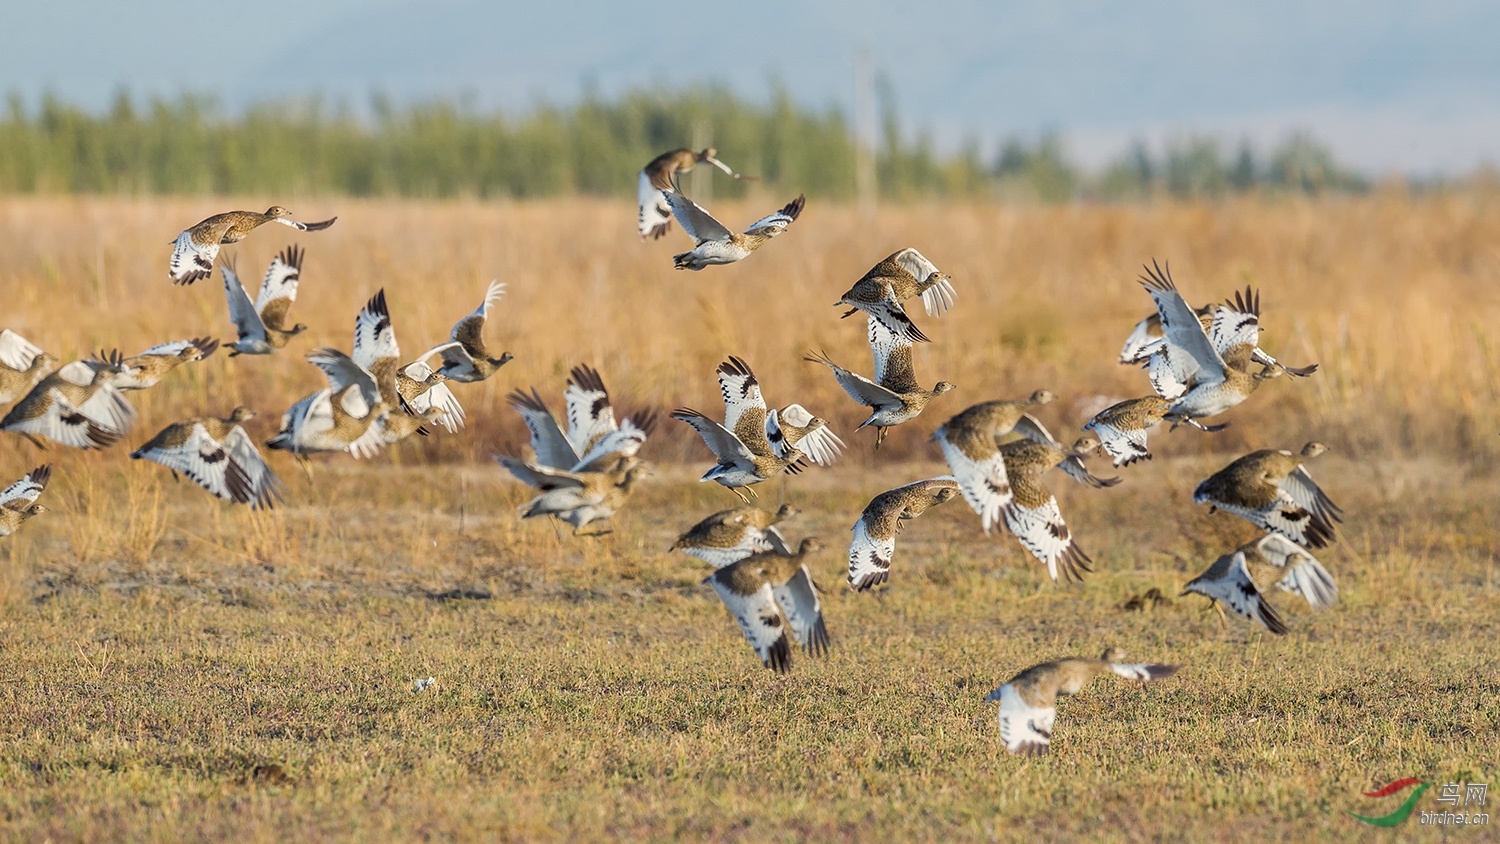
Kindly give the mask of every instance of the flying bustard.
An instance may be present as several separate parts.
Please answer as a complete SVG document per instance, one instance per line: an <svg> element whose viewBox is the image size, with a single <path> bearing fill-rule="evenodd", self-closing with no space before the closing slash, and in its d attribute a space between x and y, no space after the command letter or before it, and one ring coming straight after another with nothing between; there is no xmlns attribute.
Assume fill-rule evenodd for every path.
<svg viewBox="0 0 1500 844"><path fill-rule="evenodd" d="M945 459L965 499L980 517L983 530L988 533L1013 495L996 439L1014 431L1035 441L1050 442L1051 438L1044 427L1026 411L1051 402L1057 397L1048 390L1036 390L1028 399L1019 401L997 400L972 405L944 422L931 437L940 444Z"/></svg>
<svg viewBox="0 0 1500 844"><path fill-rule="evenodd" d="M716 157L716 150L709 148L699 151L682 148L665 152L655 158L640 171L638 178L638 227L641 238L660 238L669 231L673 213L662 193L675 185L679 174L691 170L699 163L709 163L738 180L757 180L737 173Z"/></svg>
<svg viewBox="0 0 1500 844"><path fill-rule="evenodd" d="M894 558L896 538L906 522L920 516L928 510L961 494L958 483L949 475L912 483L883 492L871 500L852 529L853 535L848 554L848 582L855 591L865 591L888 580L890 566Z"/></svg>
<svg viewBox="0 0 1500 844"><path fill-rule="evenodd" d="M805 206L805 197L801 195L781 209L755 222L743 233L732 232L702 208L673 188L661 192L685 232L694 240L695 246L692 250L674 255L673 260L675 269L701 270L710 265L733 263L744 259L771 239L783 233L799 216Z"/></svg>
<svg viewBox="0 0 1500 844"><path fill-rule="evenodd" d="M1337 587L1330 573L1311 554L1280 534L1270 533L1222 556L1200 575L1187 583L1181 595L1198 594L1208 597L1214 606L1224 605L1239 616L1256 621L1273 634L1284 635L1287 631L1286 625L1264 592L1273 584L1284 590L1303 597L1314 610L1329 607L1337 601Z"/></svg>
<svg viewBox="0 0 1500 844"><path fill-rule="evenodd" d="M817 588L805 561L807 556L821 550L821 544L814 538L803 539L797 551L789 555L773 552L759 553L718 569L702 582L711 585L738 623L745 638L766 667L781 673L789 672L792 662L791 635L795 636L807 654L817 657L826 654L829 642Z"/></svg>
<svg viewBox="0 0 1500 844"><path fill-rule="evenodd" d="M237 340L229 346L231 357L243 354L258 355L270 354L285 346L290 338L307 330L307 325L300 323L287 327L286 316L297 296L304 251L294 245L284 250L273 259L262 281L256 300L252 303L231 262L227 261L220 265L230 317L236 328Z"/></svg>
<svg viewBox="0 0 1500 844"><path fill-rule="evenodd" d="M250 505L252 509L269 508L282 500L284 486L264 460L242 425L255 415L251 410L243 406L235 408L228 418L196 417L171 424L129 456L133 459L145 459L171 469L174 480L180 473L221 500Z"/></svg>
<svg viewBox="0 0 1500 844"><path fill-rule="evenodd" d="M1000 451L1013 496L1002 512L1006 525L1019 542L1039 561L1047 566L1050 577L1055 582L1061 578L1082 581L1081 571L1091 571L1089 558L1074 540L1062 516L1056 499L1043 482L1043 473L1056 466L1080 483L1095 489L1118 485L1120 478L1099 478L1091 474L1082 459L1099 449L1099 439L1086 435L1069 448L1054 442L1023 439L1001 445Z"/></svg>
<svg viewBox="0 0 1500 844"><path fill-rule="evenodd" d="M835 305L849 306L850 310L842 316L846 318L861 310L883 324L887 330L910 342L924 342L929 339L913 323L905 311L903 302L920 295L928 315L937 317L953 307L955 293L948 274L938 271L934 264L913 247L892 254L875 265L848 290Z"/></svg>
<svg viewBox="0 0 1500 844"><path fill-rule="evenodd" d="M1167 268L1153 263L1139 281L1155 302L1164 336L1161 345L1152 353L1149 366L1152 383L1158 394L1172 401L1164 418L1174 423L1185 423L1210 431L1197 420L1218 415L1244 402L1263 382L1292 371L1258 350L1258 313L1258 305L1245 305L1246 313L1220 306L1210 327L1218 340L1211 339L1195 310L1189 306L1178 291ZM1254 364L1262 366L1259 372L1250 372ZM1316 366L1297 373L1309 374Z"/></svg>
<svg viewBox="0 0 1500 844"><path fill-rule="evenodd" d="M271 206L265 213L233 211L208 217L177 235L169 266L169 275L177 285L191 284L210 275L222 244L235 244L248 236L251 231L266 223L275 222L302 231L318 231L328 228L336 221L337 217L315 223L302 223L290 219L291 212L282 206Z"/></svg>
<svg viewBox="0 0 1500 844"><path fill-rule="evenodd" d="M112 385L111 380L123 371L119 364L97 361L75 361L45 376L0 421L0 430L21 434L40 448L47 448L40 438L46 438L62 445L83 449L105 448L115 443L134 426L136 413L120 390Z"/></svg>
<svg viewBox="0 0 1500 844"><path fill-rule="evenodd" d="M612 402L599 373L585 364L572 368L564 393L567 430L562 429L534 387L529 395L516 390L506 398L521 415L530 432L531 460L501 454L492 456L517 479L540 490L541 494L523 506L523 518L552 514L574 527L576 535L596 535L607 531L586 529L590 524L610 519L623 505L637 482L647 474L647 466L635 457L656 425L656 413L650 410L616 422Z"/></svg>
<svg viewBox="0 0 1500 844"><path fill-rule="evenodd" d="M805 360L822 364L830 369L845 392L857 402L871 408L871 413L856 430L873 425L877 431L875 447L880 448L889 428L916 418L933 398L955 388L950 381L938 381L931 390L924 389L917 381L913 365L911 341L891 332L881 321L872 316L867 321L869 340L875 366L874 381L838 366L824 353L806 356Z"/></svg>
<svg viewBox="0 0 1500 844"><path fill-rule="evenodd" d="M101 351L99 358L108 358L108 364L119 368L119 372L112 375L110 381L113 386L123 391L142 390L155 385L168 373L182 364L200 361L212 355L219 347L219 341L211 338L200 337L159 344L131 357L123 357L117 350L107 355ZM93 366L101 361L97 359L85 362Z"/></svg>
<svg viewBox="0 0 1500 844"><path fill-rule="evenodd" d="M675 409L670 416L693 425L718 461L699 481L712 480L729 489L747 503L755 494L740 491L782 473L797 474L803 470L802 457L822 466L829 465L838 455L843 443L827 426L826 421L813 415L800 405L792 404L778 410L768 410L757 379L747 363L732 356L715 370L725 404L725 420L722 425L698 411L688 408Z"/></svg>
<svg viewBox="0 0 1500 844"><path fill-rule="evenodd" d="M505 350L497 359L491 357L483 338L483 332L491 307L505 294L506 284L492 281L480 306L473 312L456 323L451 332L449 341L434 347L421 356L422 361L434 354L440 354L444 363L438 370L447 380L469 383L484 381L513 359L513 355Z"/></svg>
<svg viewBox="0 0 1500 844"><path fill-rule="evenodd" d="M1322 443L1308 442L1299 454L1284 450L1259 450L1239 458L1198 485L1194 492L1194 502L1211 504L1211 510L1222 510L1247 520L1266 531L1278 533L1305 547L1322 548L1336 540L1335 523L1342 521L1342 512L1317 485L1302 464L1328 450Z"/></svg>
<svg viewBox="0 0 1500 844"><path fill-rule="evenodd" d="M1116 647L1104 650L1100 659L1074 658L1038 664L1024 670L987 696L985 701L999 701L998 719L1000 736L1008 752L1015 755L1041 756L1048 753L1055 720L1057 695L1074 695L1097 676L1108 673L1144 683L1169 677L1178 671L1179 666L1162 664L1123 664L1126 653Z"/></svg>
<svg viewBox="0 0 1500 844"><path fill-rule="evenodd" d="M0 537L7 536L15 532L28 518L48 512L48 508L36 502L50 478L51 466L44 464L31 470L27 475L0 492Z"/></svg>

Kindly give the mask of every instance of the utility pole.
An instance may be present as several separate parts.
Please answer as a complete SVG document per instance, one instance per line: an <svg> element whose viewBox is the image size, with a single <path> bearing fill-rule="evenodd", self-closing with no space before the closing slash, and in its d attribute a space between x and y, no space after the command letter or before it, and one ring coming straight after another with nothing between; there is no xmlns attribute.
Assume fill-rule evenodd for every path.
<svg viewBox="0 0 1500 844"><path fill-rule="evenodd" d="M876 163L876 150L878 133L874 93L874 67L868 49L861 46L856 53L854 67L854 111L855 181L857 205L862 215L869 216L874 214L878 193Z"/></svg>
<svg viewBox="0 0 1500 844"><path fill-rule="evenodd" d="M712 203L712 172L715 168L707 163L693 168L689 173L690 187L690 195L693 200L704 207L709 207ZM692 147L694 151L700 151L711 146L712 140L710 125L707 121L701 120L693 124Z"/></svg>

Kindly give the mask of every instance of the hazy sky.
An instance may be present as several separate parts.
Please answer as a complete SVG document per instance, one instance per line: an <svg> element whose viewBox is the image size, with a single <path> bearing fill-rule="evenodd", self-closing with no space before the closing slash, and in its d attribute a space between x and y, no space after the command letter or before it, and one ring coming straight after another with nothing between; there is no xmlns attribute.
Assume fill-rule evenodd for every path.
<svg viewBox="0 0 1500 844"><path fill-rule="evenodd" d="M437 95L471 97L478 105L520 110L539 99L567 103L591 85L605 93L646 85L726 81L747 97L765 97L776 79L805 103L850 105L855 57L862 48L890 80L905 124L925 128L947 146L970 134L990 144L1007 134L1059 130L1077 158L1092 164L1114 156L1135 136L1158 140L1196 131L1272 143L1296 129L1309 129L1351 163L1372 172L1458 172L1500 157L1500 3L1473 0L1324 2L1048 2L840 0L726 5L667 0L647 4L590 0L508 3L467 0L307 0L297 3L204 4L201 0L51 0L7 5L0 30L0 85L34 100L45 89L85 106L102 107L122 85L135 93L216 93L230 108L267 97L321 93L363 104L378 90L402 99Z"/></svg>

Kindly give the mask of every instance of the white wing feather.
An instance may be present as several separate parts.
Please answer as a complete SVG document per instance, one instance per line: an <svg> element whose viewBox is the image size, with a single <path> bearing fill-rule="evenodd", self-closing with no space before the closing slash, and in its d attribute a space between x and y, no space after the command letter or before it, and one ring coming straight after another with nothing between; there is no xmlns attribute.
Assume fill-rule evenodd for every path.
<svg viewBox="0 0 1500 844"><path fill-rule="evenodd" d="M1026 508L1013 501L1003 511L1007 526L1020 542L1033 556L1046 565L1052 579L1057 582L1061 576L1068 579L1082 579L1078 569L1089 570L1087 564L1088 559L1075 544L1061 514L1055 497L1049 497L1047 501L1035 508Z"/></svg>
<svg viewBox="0 0 1500 844"><path fill-rule="evenodd" d="M1190 307L1176 289L1147 285L1146 289L1157 306L1166 342L1163 348L1154 354L1166 354L1166 362L1171 366L1179 381L1201 385L1220 382L1224 379L1225 364L1210 342L1194 309Z"/></svg>
<svg viewBox="0 0 1500 844"><path fill-rule="evenodd" d="M853 534L848 557L848 584L857 591L864 591L887 581L895 550L895 539L876 539L870 535L866 522L862 517L852 528Z"/></svg>
<svg viewBox="0 0 1500 844"><path fill-rule="evenodd" d="M219 267L224 279L225 291L230 317L241 340L266 340L267 333L258 309L252 306L245 288L230 263L227 262Z"/></svg>
<svg viewBox="0 0 1500 844"><path fill-rule="evenodd" d="M0 492L0 505L16 501L35 502L44 489L44 483L37 482L33 477L37 470L33 471Z"/></svg>
<svg viewBox="0 0 1500 844"><path fill-rule="evenodd" d="M283 298L294 301L297 297L303 251L293 246L277 255L270 264L261 284L254 306L254 313L261 314L272 301Z"/></svg>
<svg viewBox="0 0 1500 844"><path fill-rule="evenodd" d="M821 612L821 605L810 573L804 564L786 583L779 586L772 586L773 597L782 610L786 620L805 652L812 654L825 653L828 642L828 636Z"/></svg>
<svg viewBox="0 0 1500 844"><path fill-rule="evenodd" d="M701 207L677 191L668 190L661 193L681 227L698 244L708 241L728 241L733 236L730 231Z"/></svg>
<svg viewBox="0 0 1500 844"><path fill-rule="evenodd" d="M1280 534L1271 533L1257 542L1257 546L1272 564L1284 569L1286 573L1277 584L1279 588L1304 598L1315 609L1328 608L1338 601L1338 588L1331 575L1314 556Z"/></svg>
<svg viewBox="0 0 1500 844"><path fill-rule="evenodd" d="M220 243L198 244L193 242L190 232L185 230L179 234L175 243L169 266L170 274L179 282L205 277L207 273L211 272L220 249Z"/></svg>
<svg viewBox="0 0 1500 844"><path fill-rule="evenodd" d="M17 333L9 329L0 331L0 362L11 369L24 370L28 368L36 356L44 353L41 348L33 344Z"/></svg>
<svg viewBox="0 0 1500 844"><path fill-rule="evenodd" d="M946 460L964 498L981 518L982 527L987 534L1000 518L1002 510L1013 501L1013 493L1006 472L1002 455L997 451L981 461L972 460L947 440L946 432L939 430L935 435L939 442Z"/></svg>
<svg viewBox="0 0 1500 844"><path fill-rule="evenodd" d="M638 204L639 208L638 227L639 233L642 238L654 235L660 227L669 225L673 217L671 209L663 197L662 192L653 187L650 178L643 169L638 176Z"/></svg>
<svg viewBox="0 0 1500 844"><path fill-rule="evenodd" d="M787 637L788 624L769 584L763 584L761 588L749 596L740 595L720 584L717 578L711 577L706 581L712 584L716 592L739 624L745 638L755 650L757 655L766 666L773 667L773 659L779 659L780 666L789 663L790 648Z"/></svg>
<svg viewBox="0 0 1500 844"><path fill-rule="evenodd" d="M955 292L948 278L944 278L921 295L928 316L938 317L954 306ZM933 272L939 272L933 263L914 248L906 248L894 256L895 262L912 274L918 282L924 282Z"/></svg>
<svg viewBox="0 0 1500 844"><path fill-rule="evenodd" d="M998 690L1000 706L998 715L1000 736L1008 752L1017 755L1045 755L1048 751L1055 718L1055 707L1034 707L1026 703L1019 693L1011 684L1007 683Z"/></svg>
<svg viewBox="0 0 1500 844"><path fill-rule="evenodd" d="M368 371L374 372L377 361L398 359L401 353L382 288L357 314L351 359L354 363Z"/></svg>

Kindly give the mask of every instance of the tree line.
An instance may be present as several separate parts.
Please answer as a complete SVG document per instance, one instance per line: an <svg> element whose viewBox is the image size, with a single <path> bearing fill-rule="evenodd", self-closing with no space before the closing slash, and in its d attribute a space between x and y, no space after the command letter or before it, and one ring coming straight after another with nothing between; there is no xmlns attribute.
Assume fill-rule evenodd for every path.
<svg viewBox="0 0 1500 844"><path fill-rule="evenodd" d="M399 105L377 95L365 111L316 98L261 103L234 114L219 108L212 97L191 94L141 100L121 91L109 108L95 113L47 95L31 105L13 93L0 120L0 193L348 195L365 197L522 198L572 194L632 196L639 167L661 151L705 139L739 172L761 176L761 184L833 199L853 199L857 151L849 119L839 108L801 105L780 89L763 102L749 100L720 85L681 90L636 91L608 100L589 94L573 106L539 105L520 115L481 111L460 101L443 100ZM938 152L931 136L905 131L889 96L883 96L874 160L880 199L973 198L1048 202L1075 199L1131 200L1159 196L1202 198L1251 191L1318 193L1366 191L1367 181L1338 163L1328 149L1303 134L1263 152L1246 143L1231 147L1209 137L1190 137L1155 151L1138 142L1102 170L1087 172L1070 160L1061 136L1014 137L987 151L971 140L952 152ZM748 189L740 182L716 188L732 198Z"/></svg>

